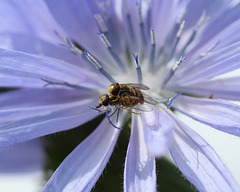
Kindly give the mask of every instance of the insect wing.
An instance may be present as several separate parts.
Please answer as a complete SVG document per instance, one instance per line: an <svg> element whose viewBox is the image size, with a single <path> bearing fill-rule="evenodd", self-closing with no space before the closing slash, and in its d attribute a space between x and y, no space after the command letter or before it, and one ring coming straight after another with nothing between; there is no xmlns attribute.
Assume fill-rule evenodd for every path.
<svg viewBox="0 0 240 192"><path fill-rule="evenodd" d="M139 83L129 83L126 85L128 85L133 88L136 88L142 90L149 90L149 87L143 84Z"/></svg>
<svg viewBox="0 0 240 192"><path fill-rule="evenodd" d="M156 100L152 97L144 93L142 93L142 94L144 98L144 102L154 105L158 104L157 100Z"/></svg>
<svg viewBox="0 0 240 192"><path fill-rule="evenodd" d="M133 107L132 108L133 110L137 112L140 111L146 112L150 112L154 109L153 108L150 104L145 104L147 103L141 105L141 104L136 105Z"/></svg>

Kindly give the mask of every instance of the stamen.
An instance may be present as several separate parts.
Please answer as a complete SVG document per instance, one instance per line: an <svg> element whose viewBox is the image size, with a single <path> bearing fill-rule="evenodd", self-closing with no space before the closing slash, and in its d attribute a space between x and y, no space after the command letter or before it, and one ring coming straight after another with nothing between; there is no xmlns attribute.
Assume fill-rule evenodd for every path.
<svg viewBox="0 0 240 192"><path fill-rule="evenodd" d="M158 55L158 59L159 58L163 55L161 54L165 54L166 50L170 50L168 49L173 46L170 46L173 44L176 37L176 35L178 32L180 28L183 21L183 19L186 13L186 8L184 8L178 19L175 24L170 33L170 34L167 39L165 43L164 42L164 46L160 48L157 55ZM171 58L172 57L168 57L168 58L165 55L166 60L165 58L162 63L160 64L167 63L167 60L167 59Z"/></svg>
<svg viewBox="0 0 240 192"><path fill-rule="evenodd" d="M82 56L83 55L83 51L76 46L75 45L74 43L67 38L66 38L61 35L56 31L53 32L65 43L63 44L59 44L62 46L69 49L70 51L79 56Z"/></svg>
<svg viewBox="0 0 240 192"><path fill-rule="evenodd" d="M107 71L105 71L99 62L89 53L85 51L83 55L83 50L79 49L76 45L67 38L65 38L56 31L55 30L55 34L66 44L63 46L69 48L71 52L75 53L76 55L81 56L89 63L96 68L112 83L116 82ZM73 85L66 82L61 83L59 82L53 82L46 80L49 83L45 85L45 87L51 84L66 85L64 86L76 87L76 85L73 86ZM109 43L110 45L109 40L108 42L106 38L106 43Z"/></svg>
<svg viewBox="0 0 240 192"><path fill-rule="evenodd" d="M176 96L169 98L169 103L167 109L169 109L172 104L174 100L182 94L182 92L179 92Z"/></svg>
<svg viewBox="0 0 240 192"><path fill-rule="evenodd" d="M108 72L106 71L105 70L97 60L91 55L87 52L85 50L83 57L86 61L99 70L108 80L112 83L116 82Z"/></svg>
<svg viewBox="0 0 240 192"><path fill-rule="evenodd" d="M94 16L100 28L100 31L105 34L106 32L107 34L108 30L101 15L99 14L95 14Z"/></svg>
<svg viewBox="0 0 240 192"><path fill-rule="evenodd" d="M136 55L133 53L132 54L134 57L135 58L136 68L138 76L138 82L141 83L142 83L142 73L141 66L139 64L138 59L138 55L134 56Z"/></svg>
<svg viewBox="0 0 240 192"><path fill-rule="evenodd" d="M180 65L186 58L181 56L179 60L178 60L174 66L169 72L165 79L164 80L162 84L162 89L165 88L165 87L174 74L176 70L177 70Z"/></svg>
<svg viewBox="0 0 240 192"><path fill-rule="evenodd" d="M126 16L127 26L129 27L127 27L130 34L129 33L132 43L133 41L133 45L135 42L135 38L133 28L132 26L134 25L132 25L131 16L129 12L129 8L126 0L124 1L124 5L126 12Z"/></svg>
<svg viewBox="0 0 240 192"><path fill-rule="evenodd" d="M158 100L158 103L161 103L168 104L167 108L168 110L171 106L174 100L182 94L182 92L179 92L178 94L173 97L168 98L164 99Z"/></svg>
<svg viewBox="0 0 240 192"><path fill-rule="evenodd" d="M178 32L181 25L183 21L183 19L186 13L186 8L184 8L177 21L171 33L169 34L171 34L170 37L167 42L167 45L171 45L173 42L176 36L177 32Z"/></svg>
<svg viewBox="0 0 240 192"><path fill-rule="evenodd" d="M199 29L202 25L204 21L206 18L206 12L204 11L201 16L196 26L191 35L189 39L182 50L180 54L181 55L183 55L188 46L192 43L195 38L197 33Z"/></svg>
<svg viewBox="0 0 240 192"><path fill-rule="evenodd" d="M141 0L140 1L140 3L137 2L136 4L139 20L140 30L143 43L144 45L148 44L146 42L146 40L144 32L144 25L142 17L142 12L141 8L142 10L141 4Z"/></svg>
<svg viewBox="0 0 240 192"><path fill-rule="evenodd" d="M112 46L108 39L107 38L103 33L99 33L99 36L103 43L107 48L112 56L119 66L125 73L126 71L126 70L125 66L122 62L118 55L113 51Z"/></svg>
<svg viewBox="0 0 240 192"><path fill-rule="evenodd" d="M103 43L107 48L111 47L111 43L109 42L107 38L103 33L99 33L99 36Z"/></svg>
<svg viewBox="0 0 240 192"><path fill-rule="evenodd" d="M208 48L206 52L201 53L198 59L202 59L201 58L206 56L217 46L220 42L220 38L217 42L210 47Z"/></svg>
<svg viewBox="0 0 240 192"><path fill-rule="evenodd" d="M151 4L150 6L151 2L152 1L148 2L147 18L146 23L147 29L152 29L151 28L152 23L151 16ZM150 37L151 33L149 30L148 31L148 39Z"/></svg>
<svg viewBox="0 0 240 192"><path fill-rule="evenodd" d="M156 45L155 38L155 30L152 28L150 28L151 42L151 48L150 57L149 72L153 73L154 71L155 54Z"/></svg>
<svg viewBox="0 0 240 192"><path fill-rule="evenodd" d="M135 37L133 31L131 20L131 17L129 13L126 15L128 27L130 34L130 36L133 42L135 42Z"/></svg>
<svg viewBox="0 0 240 192"><path fill-rule="evenodd" d="M169 55L169 61L171 59L175 51L178 44L183 30L185 25L185 19L181 24L176 36L176 39L173 47Z"/></svg>

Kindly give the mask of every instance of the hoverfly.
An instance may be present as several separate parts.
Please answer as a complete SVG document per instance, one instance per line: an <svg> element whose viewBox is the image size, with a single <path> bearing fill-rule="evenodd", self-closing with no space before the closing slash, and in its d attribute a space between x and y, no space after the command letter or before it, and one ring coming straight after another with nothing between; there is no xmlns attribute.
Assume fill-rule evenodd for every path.
<svg viewBox="0 0 240 192"><path fill-rule="evenodd" d="M147 90L150 88L143 84L128 83L130 84L120 84L116 82L116 83L111 84L109 87L109 95L105 94L100 97L99 100L99 105L94 107L95 108L99 108L103 106L109 107L110 106L115 106L115 107L119 106L120 109L134 109L142 111L151 111L152 107L149 105L143 104L146 103L154 105L158 103L155 99L150 96L146 94L141 92L140 90Z"/></svg>
<svg viewBox="0 0 240 192"><path fill-rule="evenodd" d="M157 105L158 103L155 99L148 95L142 92L141 90L150 90L148 89L150 88L143 84L137 84L133 83L125 84L120 84L116 82L116 83L111 84L109 87L109 94L104 94L100 97L99 98L99 105L90 108L95 110L99 112L105 112L110 124L116 128L121 129L113 124L111 120L111 118L117 110L117 120L119 113L120 109L126 109L133 113L136 113L132 111L134 110L141 111L145 111L147 112L152 111L152 106L148 104ZM115 110L110 114L108 110L110 106L115 107ZM104 107L108 107L105 110Z"/></svg>
<svg viewBox="0 0 240 192"><path fill-rule="evenodd" d="M140 83L136 83L120 84L116 82L109 86L109 90L110 94L114 95L115 96L121 96L119 97L130 96L136 98L138 98L139 103L142 104L145 102L154 105L156 105L158 102L150 96L140 91L141 90L149 90L149 87L145 85Z"/></svg>

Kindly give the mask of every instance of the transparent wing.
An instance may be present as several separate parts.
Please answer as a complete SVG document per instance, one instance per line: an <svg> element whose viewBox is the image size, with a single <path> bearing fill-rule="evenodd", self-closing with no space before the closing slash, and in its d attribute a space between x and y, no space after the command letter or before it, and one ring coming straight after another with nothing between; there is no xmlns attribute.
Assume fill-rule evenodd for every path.
<svg viewBox="0 0 240 192"><path fill-rule="evenodd" d="M149 87L143 84L139 83L127 83L127 85L129 85L131 87L143 90L149 90Z"/></svg>
<svg viewBox="0 0 240 192"><path fill-rule="evenodd" d="M136 112L141 111L146 112L150 112L154 109L153 108L150 104L144 103L146 104L138 104L131 108L132 109L134 110L134 113L136 109Z"/></svg>
<svg viewBox="0 0 240 192"><path fill-rule="evenodd" d="M157 100L156 100L152 97L144 93L142 93L142 94L144 98L144 102L154 105L158 104Z"/></svg>

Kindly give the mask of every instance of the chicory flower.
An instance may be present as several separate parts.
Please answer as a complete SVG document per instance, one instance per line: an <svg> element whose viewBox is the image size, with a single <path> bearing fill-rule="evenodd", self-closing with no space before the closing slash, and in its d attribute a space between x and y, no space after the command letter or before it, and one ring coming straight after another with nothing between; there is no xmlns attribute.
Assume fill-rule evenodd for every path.
<svg viewBox="0 0 240 192"><path fill-rule="evenodd" d="M240 68L239 27L240 5L230 1L202 1L180 0L170 1L164 0L116 1L106 0L76 1L58 0L15 1L0 1L0 46L0 86L7 87L22 88L1 94L0 99L1 112L0 137L0 146L4 147L36 138L48 134L73 128L95 118L99 114L88 107L97 105L99 96L108 92L107 86L114 82L125 83L142 83L150 87L148 94L159 102L150 112L140 112L142 115L132 114L132 125L124 172L124 191L156 191L156 175L155 158L162 156L169 150L178 167L189 181L200 191L239 191L239 186L212 147L194 131L176 117L174 110L180 111L196 120L222 131L238 136L240 135L239 106L226 100L240 100L239 76L229 77L222 76ZM94 132L79 145L62 163L42 191L90 191L101 174L116 144L120 129L128 110L122 110L117 122L115 113L112 120L104 119Z"/></svg>

